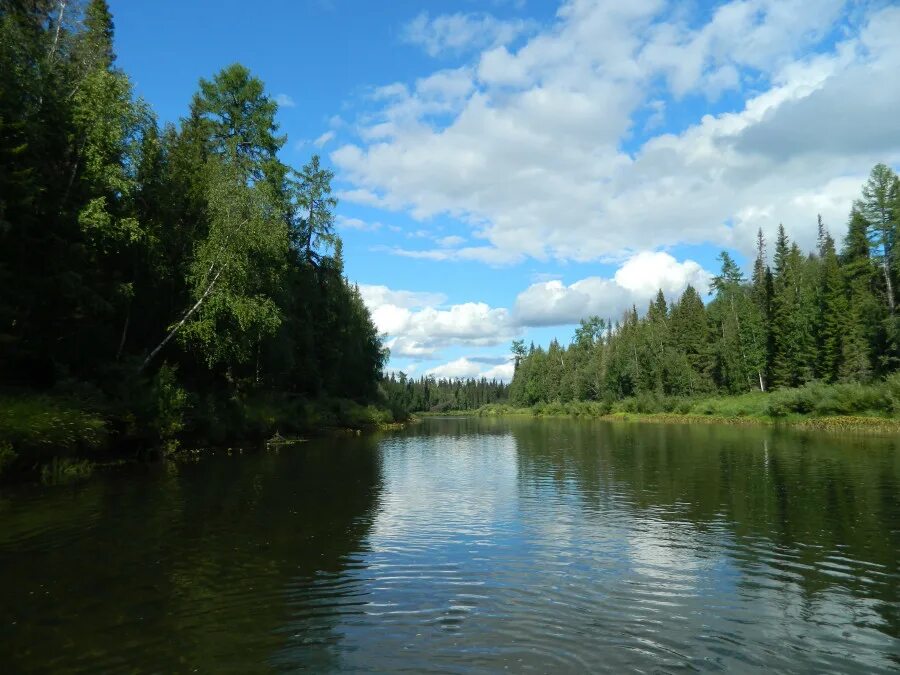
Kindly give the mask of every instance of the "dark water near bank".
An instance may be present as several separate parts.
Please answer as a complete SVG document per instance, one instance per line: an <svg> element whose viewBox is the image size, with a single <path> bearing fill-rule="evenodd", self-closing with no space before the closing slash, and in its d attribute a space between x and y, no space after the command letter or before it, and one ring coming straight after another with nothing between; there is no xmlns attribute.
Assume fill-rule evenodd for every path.
<svg viewBox="0 0 900 675"><path fill-rule="evenodd" d="M94 672L427 671L451 672L625 670L653 671L774 669L783 672L879 672L900 668L900 439L806 434L753 428L517 420L433 420L396 435L315 441L269 453L208 457L193 463L125 467L74 486L0 492L0 672Z"/></svg>

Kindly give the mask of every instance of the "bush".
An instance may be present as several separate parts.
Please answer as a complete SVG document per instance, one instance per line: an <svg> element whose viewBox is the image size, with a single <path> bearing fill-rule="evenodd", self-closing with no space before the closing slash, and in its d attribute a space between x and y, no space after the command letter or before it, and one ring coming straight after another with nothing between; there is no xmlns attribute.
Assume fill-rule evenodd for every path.
<svg viewBox="0 0 900 675"><path fill-rule="evenodd" d="M21 395L0 397L0 444L8 447L7 456L12 452L21 456L46 457L56 454L64 454L78 450L95 450L101 447L106 439L106 423L97 413L80 408L75 402L46 395L22 394Z"/></svg>
<svg viewBox="0 0 900 675"><path fill-rule="evenodd" d="M889 392L890 386L887 382L883 385L839 384L827 385L820 383L811 383L798 388L777 390L771 394L766 412L773 417L783 417L790 414L812 415L849 415L868 412L873 413L891 412L894 408Z"/></svg>
<svg viewBox="0 0 900 675"><path fill-rule="evenodd" d="M890 411L895 414L900 413L900 373L895 373L885 378L882 388L886 403L890 406Z"/></svg>
<svg viewBox="0 0 900 675"><path fill-rule="evenodd" d="M175 442L175 437L184 429L184 414L188 404L188 396L186 391L179 386L176 377L176 368L167 365L162 366L153 379L150 395L152 403L153 412L151 423L160 441L171 444Z"/></svg>
<svg viewBox="0 0 900 675"><path fill-rule="evenodd" d="M64 398L23 393L0 396L0 475L9 474L18 470L28 470L52 458L95 453L104 445L107 439L106 421L96 412L81 408L77 403Z"/></svg>

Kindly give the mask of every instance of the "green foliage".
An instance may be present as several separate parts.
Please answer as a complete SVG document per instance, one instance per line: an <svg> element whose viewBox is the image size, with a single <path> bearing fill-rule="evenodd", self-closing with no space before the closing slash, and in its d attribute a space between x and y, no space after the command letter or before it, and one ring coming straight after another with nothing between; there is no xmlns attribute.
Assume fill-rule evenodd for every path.
<svg viewBox="0 0 900 675"><path fill-rule="evenodd" d="M773 417L783 417L790 414L813 415L848 415L867 412L876 413L890 413L892 409L883 386L866 386L858 384L844 384L826 385L819 383L812 383L800 388L780 390L772 393L765 413Z"/></svg>
<svg viewBox="0 0 900 675"><path fill-rule="evenodd" d="M0 396L0 475L18 468L25 469L39 462L48 461L54 457L62 457L80 454L94 455L105 446L108 438L107 422L97 413L87 409L75 401L48 395L38 395L16 392Z"/></svg>
<svg viewBox="0 0 900 675"><path fill-rule="evenodd" d="M265 92L265 84L239 63L200 81L184 120L160 129L150 108L135 96L129 76L115 66L113 19L106 0L4 3L0 15L0 288L0 385L27 391L58 391L63 382L82 382L96 389L118 440L136 445L185 438L208 441L266 430L297 412L301 418L317 416L301 405L279 403L274 414L241 410L257 401L352 399L361 407L325 413L322 420L382 420L385 415L365 407L377 399L387 353L358 291L343 275L342 243L333 230L335 199L331 193L332 171L316 156L296 171L277 157L286 140L277 130L277 104ZM25 410L20 420L2 418L13 434L9 452L26 461L20 443L93 444L94 427L62 405L60 426ZM32 407L57 411L61 404L47 400Z"/></svg>
<svg viewBox="0 0 900 675"><path fill-rule="evenodd" d="M381 382L382 397L398 419L411 412L447 413L453 411L469 411L481 408L508 400L508 385L499 380L475 379L437 379L426 375L416 380L408 378L404 372L392 374Z"/></svg>
<svg viewBox="0 0 900 675"><path fill-rule="evenodd" d="M179 384L176 377L177 368L165 364L158 370L153 379L150 391L152 406L152 415L151 424L162 442L173 439L183 430L185 424L184 417L185 412L188 407L188 394Z"/></svg>

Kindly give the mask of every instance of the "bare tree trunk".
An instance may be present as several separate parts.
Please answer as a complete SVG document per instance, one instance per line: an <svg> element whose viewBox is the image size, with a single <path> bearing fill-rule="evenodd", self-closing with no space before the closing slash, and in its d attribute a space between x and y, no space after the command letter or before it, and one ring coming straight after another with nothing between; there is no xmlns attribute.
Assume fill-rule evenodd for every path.
<svg viewBox="0 0 900 675"><path fill-rule="evenodd" d="M130 304L127 311L127 312L119 344L116 355L116 361L119 361L125 344L130 321Z"/></svg>
<svg viewBox="0 0 900 675"><path fill-rule="evenodd" d="M56 26L54 38L48 57L52 59L57 48L65 9L67 4L67 0L59 0L59 11L56 23Z"/></svg>
<svg viewBox="0 0 900 675"><path fill-rule="evenodd" d="M885 253L882 264L882 267L886 285L886 289L889 311L893 315L895 311L895 304L890 271L889 264L887 260L887 253Z"/></svg>
<svg viewBox="0 0 900 675"><path fill-rule="evenodd" d="M162 341L146 358L142 364L140 370L143 370L177 333L189 319L200 307L206 300L213 289L217 281L221 274L221 270L219 270L214 277L202 295L198 300L183 316L180 321L176 324Z"/></svg>

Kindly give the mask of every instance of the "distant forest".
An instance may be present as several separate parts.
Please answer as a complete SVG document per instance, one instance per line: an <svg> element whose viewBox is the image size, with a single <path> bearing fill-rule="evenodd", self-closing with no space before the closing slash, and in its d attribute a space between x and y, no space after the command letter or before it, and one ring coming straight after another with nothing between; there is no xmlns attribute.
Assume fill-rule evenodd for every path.
<svg viewBox="0 0 900 675"><path fill-rule="evenodd" d="M145 413L151 423L181 425L179 410L191 408L195 416L228 420L246 397L265 391L306 398L335 397L365 401L375 399L387 354L358 290L344 278L341 241L334 231L332 175L314 155L302 168L289 167L277 157L287 138L278 134L277 107L261 81L237 63L201 80L183 119L161 127L149 105L135 96L129 76L116 66L113 20L106 1L0 0L0 384L8 391L48 391L82 400L104 399L119 406L119 421L126 426Z"/></svg>
<svg viewBox="0 0 900 675"><path fill-rule="evenodd" d="M900 284L900 179L889 166L875 165L850 213L848 230L839 248L819 217L817 250L805 255L779 226L770 267L765 238L760 230L756 244L757 254L749 280L727 252L720 254L721 269L712 282L713 299L705 305L698 290L689 286L678 299L666 299L661 290L641 317L635 307L616 320L594 316L582 320L570 345L564 347L554 340L547 349L514 341L515 374L509 390L510 400L517 405L590 400L609 401L638 396L689 396L739 393L799 386L815 381L865 383L897 371L900 366L900 327L897 303Z"/></svg>
<svg viewBox="0 0 900 675"><path fill-rule="evenodd" d="M436 378L432 376L424 376L417 379L410 378L403 372L389 374L384 381L383 386L392 410L415 412L441 412L474 410L486 405L508 401L509 385L499 380L451 378Z"/></svg>

